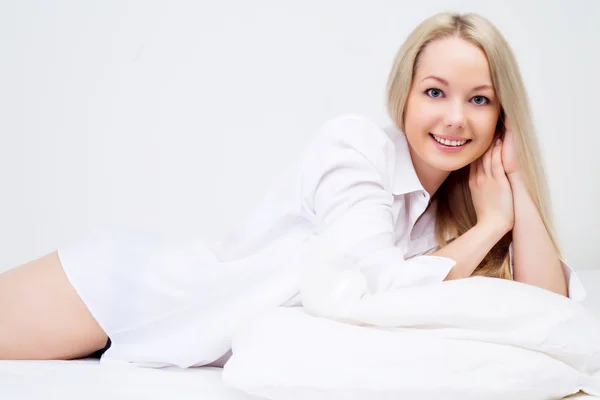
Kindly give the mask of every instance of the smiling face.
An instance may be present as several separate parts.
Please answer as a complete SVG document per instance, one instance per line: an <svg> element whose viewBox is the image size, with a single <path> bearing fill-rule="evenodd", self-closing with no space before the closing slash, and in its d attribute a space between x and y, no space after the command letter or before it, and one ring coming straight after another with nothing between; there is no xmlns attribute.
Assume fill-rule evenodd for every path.
<svg viewBox="0 0 600 400"><path fill-rule="evenodd" d="M495 95L487 57L480 48L460 38L454 37L433 41L423 49L416 67L405 111L404 130L410 145L413 162L419 175L443 175L466 166L484 154L493 141L500 112L500 105Z"/></svg>

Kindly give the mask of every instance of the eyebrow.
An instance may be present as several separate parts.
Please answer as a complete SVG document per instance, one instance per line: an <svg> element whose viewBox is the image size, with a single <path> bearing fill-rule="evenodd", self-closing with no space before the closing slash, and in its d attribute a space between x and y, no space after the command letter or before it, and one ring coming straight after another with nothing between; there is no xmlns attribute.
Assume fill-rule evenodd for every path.
<svg viewBox="0 0 600 400"><path fill-rule="evenodd" d="M427 79L434 79L447 86L449 86L449 85L448 81L442 78L435 76L431 75L433 76L428 76L425 78L421 80L421 82ZM476 87L472 89L473 91L485 89L492 89L493 91L493 86L489 84L484 84Z"/></svg>

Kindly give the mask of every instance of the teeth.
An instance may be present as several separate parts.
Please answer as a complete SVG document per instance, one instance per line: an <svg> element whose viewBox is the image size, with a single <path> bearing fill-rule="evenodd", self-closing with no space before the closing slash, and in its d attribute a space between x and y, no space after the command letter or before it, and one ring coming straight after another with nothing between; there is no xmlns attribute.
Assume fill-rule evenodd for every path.
<svg viewBox="0 0 600 400"><path fill-rule="evenodd" d="M449 146L455 147L464 145L467 141L468 140L459 140L461 141L453 140L449 140L441 138L438 137L432 134L432 135L436 141L442 144Z"/></svg>

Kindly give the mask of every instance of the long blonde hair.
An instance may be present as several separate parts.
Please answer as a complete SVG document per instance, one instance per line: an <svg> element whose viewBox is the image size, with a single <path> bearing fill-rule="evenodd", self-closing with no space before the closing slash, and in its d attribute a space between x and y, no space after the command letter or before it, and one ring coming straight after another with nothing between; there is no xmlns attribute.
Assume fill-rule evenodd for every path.
<svg viewBox="0 0 600 400"><path fill-rule="evenodd" d="M404 132L405 107L419 59L421 53L427 44L435 40L450 37L459 37L481 48L487 57L496 94L501 106L496 132L501 137L504 133L504 120L507 116L511 123L518 158L521 168L521 174L525 177L530 195L539 212L557 252L559 249L552 233L550 217L550 204L538 146L526 92L516 60L507 42L499 31L491 22L479 15L472 13L463 14L444 12L428 18L414 29L397 53L387 82L387 100L388 114L397 126ZM440 246L444 246L473 227L477 220L468 184L469 165L459 170L452 172L433 197L438 198L436 212L436 236ZM472 274L512 279L509 261L509 245L512 240L511 231L494 246Z"/></svg>

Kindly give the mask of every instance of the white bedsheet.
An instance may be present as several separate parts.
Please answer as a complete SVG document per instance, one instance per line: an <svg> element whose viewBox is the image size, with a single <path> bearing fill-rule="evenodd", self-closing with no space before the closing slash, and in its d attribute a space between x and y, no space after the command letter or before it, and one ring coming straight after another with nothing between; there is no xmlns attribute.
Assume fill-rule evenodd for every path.
<svg viewBox="0 0 600 400"><path fill-rule="evenodd" d="M78 360L76 361L0 361L0 399L14 400L35 399L87 399L91 400L126 399L145 399L149 400L184 399L256 400L257 398L227 386L221 380L221 368L207 367L187 369L152 369L114 365L102 365L96 360Z"/></svg>
<svg viewBox="0 0 600 400"><path fill-rule="evenodd" d="M241 392L228 386L221 381L221 368L208 367L188 369L147 369L134 367L111 365L100 365L97 360L79 360L77 361L0 361L0 399L20 400L31 399L58 399L62 400L86 398L91 400L102 399L132 399L163 400L167 398L187 399L252 400L259 398ZM600 317L600 270L577 271L587 291L587 297L584 303ZM598 398L585 395L578 395L569 397L583 400Z"/></svg>
<svg viewBox="0 0 600 400"><path fill-rule="evenodd" d="M169 399L259 400L259 398L241 392L225 385L221 380L221 369L213 367L192 368L187 370L175 369L164 369L158 370L100 365L97 360L63 361L0 361L0 398L10 400L40 399L53 400L87 399L92 400L133 399L159 400ZM568 397L570 399L587 400L598 398L581 394Z"/></svg>

